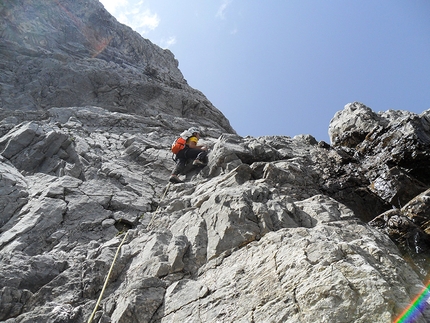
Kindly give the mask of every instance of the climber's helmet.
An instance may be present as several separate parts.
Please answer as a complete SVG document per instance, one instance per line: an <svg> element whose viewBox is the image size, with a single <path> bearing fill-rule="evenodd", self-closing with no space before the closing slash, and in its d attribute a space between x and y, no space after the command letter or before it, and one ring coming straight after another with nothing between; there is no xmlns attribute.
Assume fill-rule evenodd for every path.
<svg viewBox="0 0 430 323"><path fill-rule="evenodd" d="M195 133L200 134L200 132L199 128L195 127L192 127L187 130L194 135Z"/></svg>

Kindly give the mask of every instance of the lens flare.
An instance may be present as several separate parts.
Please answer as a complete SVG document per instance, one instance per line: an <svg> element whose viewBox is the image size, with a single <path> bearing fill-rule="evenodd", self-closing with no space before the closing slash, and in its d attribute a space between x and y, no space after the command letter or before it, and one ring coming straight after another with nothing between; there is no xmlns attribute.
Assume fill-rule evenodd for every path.
<svg viewBox="0 0 430 323"><path fill-rule="evenodd" d="M411 303L399 316L393 323L413 323L426 307L427 305L427 301L430 297L430 282Z"/></svg>

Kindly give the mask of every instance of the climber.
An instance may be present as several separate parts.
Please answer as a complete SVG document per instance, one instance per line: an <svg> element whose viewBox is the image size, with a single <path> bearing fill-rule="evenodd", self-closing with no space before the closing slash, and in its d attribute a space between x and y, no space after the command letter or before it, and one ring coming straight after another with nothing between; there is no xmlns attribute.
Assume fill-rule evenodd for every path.
<svg viewBox="0 0 430 323"><path fill-rule="evenodd" d="M185 131L181 134L181 138L186 138L185 147L176 153L175 159L176 165L169 179L170 183L182 183L182 180L179 179L178 175L182 173L186 165L189 160L193 160L192 164L195 166L205 166L207 163L207 158L208 150L206 146L198 145L197 144L200 137L200 131L197 127L192 127Z"/></svg>

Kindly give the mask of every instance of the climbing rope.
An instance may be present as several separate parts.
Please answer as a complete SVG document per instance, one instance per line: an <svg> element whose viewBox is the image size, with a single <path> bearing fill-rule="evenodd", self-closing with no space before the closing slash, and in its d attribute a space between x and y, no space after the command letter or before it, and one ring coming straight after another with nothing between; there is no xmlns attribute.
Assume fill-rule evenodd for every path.
<svg viewBox="0 0 430 323"><path fill-rule="evenodd" d="M120 250L125 241L129 231L127 231L122 241L118 247L112 263L101 292L97 302L93 311L88 321L88 323L92 322L99 306L105 290L107 286L108 282L109 279L115 263ZM169 182L161 198L160 203L163 200L167 193L170 187L171 182ZM148 225L147 228L148 229L152 223L159 209L159 205L158 204L157 208Z"/></svg>
<svg viewBox="0 0 430 323"><path fill-rule="evenodd" d="M97 302L93 311L88 321L88 323L91 323L98 308L101 301L102 297L107 285L109 279L117 257L119 253L119 251L124 243L129 231L127 231L122 241L118 247L112 263L101 292Z"/></svg>

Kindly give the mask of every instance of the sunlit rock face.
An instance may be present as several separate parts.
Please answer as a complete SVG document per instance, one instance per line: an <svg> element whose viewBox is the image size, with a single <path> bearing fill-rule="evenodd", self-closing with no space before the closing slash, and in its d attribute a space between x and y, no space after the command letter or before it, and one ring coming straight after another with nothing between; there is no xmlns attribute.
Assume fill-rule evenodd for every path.
<svg viewBox="0 0 430 323"><path fill-rule="evenodd" d="M360 103L356 102L345 106L344 110L338 112L330 123L329 132L331 140L335 145L349 148L353 150L356 157L370 182L369 189L384 201L397 208L401 208L414 197L427 189L430 185L430 174L428 165L430 142L430 110L425 111L419 115L408 111L390 111L376 113Z"/></svg>
<svg viewBox="0 0 430 323"><path fill-rule="evenodd" d="M18 121L41 118L49 107L99 106L110 111L130 113L149 116L157 116L161 113L167 113L172 116L202 118L206 124L223 128L227 132L233 131L228 121L207 99L202 93L189 86L178 68L178 63L171 51L161 49L131 29L117 22L98 1L56 1L27 0L23 1L4 1L0 6L2 20L1 27L0 83L2 92L0 116L9 116L11 111L20 110L14 116Z"/></svg>
<svg viewBox="0 0 430 323"><path fill-rule="evenodd" d="M0 320L10 323L35 322L87 322L94 311L93 322L388 322L392 322L424 287L428 270L429 248L429 122L428 111L418 115L404 111L376 112L360 103L351 103L335 115L329 126L331 145L316 141L311 135L248 137L238 136L225 118L203 95L186 84L171 53L164 51L114 20L97 1L10 1L1 5L2 29L1 75L0 170ZM191 126L201 127L203 141L211 148L208 165L181 176L184 184L167 184L174 165L169 148L176 135ZM94 308L118 248L118 253L99 307ZM415 322L429 322L430 312L425 308ZM95 39L106 45L94 48ZM150 87L153 91L136 91Z"/></svg>

